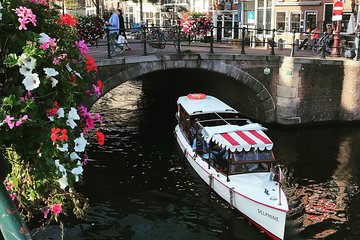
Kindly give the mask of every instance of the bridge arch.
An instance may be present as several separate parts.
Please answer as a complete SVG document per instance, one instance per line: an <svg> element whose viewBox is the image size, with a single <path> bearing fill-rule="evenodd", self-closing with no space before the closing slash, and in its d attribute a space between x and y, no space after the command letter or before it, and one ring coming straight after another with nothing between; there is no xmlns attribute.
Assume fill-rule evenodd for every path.
<svg viewBox="0 0 360 240"><path fill-rule="evenodd" d="M123 83L140 77L144 75L160 71L179 69L199 69L218 73L226 76L240 83L249 88L253 92L260 103L264 112L260 114L262 116L253 116L257 119L266 122L275 122L275 103L273 98L269 91L260 81L241 69L233 65L228 64L221 60L201 59L200 57L197 59L185 59L181 60L163 59L159 59L156 61L139 62L135 64L129 65L125 68L119 69L117 73L110 76L106 79L103 79L104 89L103 94L105 94ZM87 101L87 106L91 107L100 97L93 96L93 98Z"/></svg>

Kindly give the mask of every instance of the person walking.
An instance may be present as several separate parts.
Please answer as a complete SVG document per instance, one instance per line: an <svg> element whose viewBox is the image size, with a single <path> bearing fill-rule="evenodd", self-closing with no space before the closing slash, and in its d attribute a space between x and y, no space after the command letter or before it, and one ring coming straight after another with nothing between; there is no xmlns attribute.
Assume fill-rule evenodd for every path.
<svg viewBox="0 0 360 240"><path fill-rule="evenodd" d="M119 26L120 26L119 31L119 35L123 36L125 39L124 44L125 42L126 48L125 50L131 50L131 48L127 40L125 25L124 20L122 9L116 9L118 10Z"/></svg>
<svg viewBox="0 0 360 240"><path fill-rule="evenodd" d="M114 7L110 7L109 10L111 14L111 15L108 21L104 23L109 27L109 40L108 38L110 45L110 54L111 56L115 56L116 52L115 53L115 49L117 46L117 40L119 28L119 18L116 10Z"/></svg>

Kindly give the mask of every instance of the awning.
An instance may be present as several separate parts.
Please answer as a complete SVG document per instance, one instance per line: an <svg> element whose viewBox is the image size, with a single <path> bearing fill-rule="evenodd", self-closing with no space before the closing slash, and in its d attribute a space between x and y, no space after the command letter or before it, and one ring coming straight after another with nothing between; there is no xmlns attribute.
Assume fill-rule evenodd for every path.
<svg viewBox="0 0 360 240"><path fill-rule="evenodd" d="M224 125L212 127L204 127L202 131L203 137L208 144L211 140L223 148L230 149L231 153L236 151L240 152L244 150L248 151L252 148L262 150L271 150L273 146L273 142L269 138L263 131L267 129L263 127L259 124L256 123L252 124L248 124L243 126L233 125Z"/></svg>

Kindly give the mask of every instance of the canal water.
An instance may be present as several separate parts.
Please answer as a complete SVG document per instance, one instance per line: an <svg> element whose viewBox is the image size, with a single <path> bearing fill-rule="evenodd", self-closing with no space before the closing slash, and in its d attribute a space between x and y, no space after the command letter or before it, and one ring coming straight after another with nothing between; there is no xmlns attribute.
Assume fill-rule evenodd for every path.
<svg viewBox="0 0 360 240"><path fill-rule="evenodd" d="M186 162L178 149L173 133L176 122L175 117L177 93L170 91L157 91L148 86L145 90L143 81L130 81L108 93L93 107L92 112L100 112L104 118L105 146L100 147L95 143L91 144L89 156L91 160L85 168L84 183L78 189L90 199L91 208L86 220L81 221L67 227L78 229L75 239L173 240L252 239L269 239L253 226L207 187ZM358 193L360 164L360 126L355 124L349 125L332 124L328 125L303 125L299 127L285 127L262 124L269 128L267 133L274 143L275 156L287 169L287 183L284 187L291 207L287 220L285 238L290 239L359 239L360 235L360 193ZM189 87L189 91L198 89Z"/></svg>

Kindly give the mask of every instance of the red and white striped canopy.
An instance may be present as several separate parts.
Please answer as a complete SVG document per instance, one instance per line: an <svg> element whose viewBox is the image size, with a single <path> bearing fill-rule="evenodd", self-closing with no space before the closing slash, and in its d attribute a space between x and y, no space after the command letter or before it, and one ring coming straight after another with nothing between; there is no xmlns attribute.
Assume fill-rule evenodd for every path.
<svg viewBox="0 0 360 240"><path fill-rule="evenodd" d="M253 123L242 126L234 125L224 125L212 127L204 127L202 131L205 140L206 140L209 144L210 140L221 146L223 148L229 149L233 152L237 151L240 152L244 150L248 151L252 148L262 150L266 149L271 150L273 146L273 142L269 138L263 131L267 129L256 123Z"/></svg>

